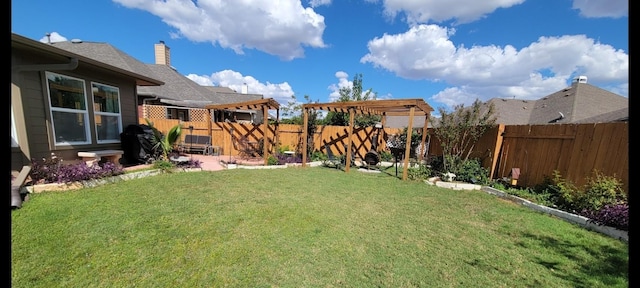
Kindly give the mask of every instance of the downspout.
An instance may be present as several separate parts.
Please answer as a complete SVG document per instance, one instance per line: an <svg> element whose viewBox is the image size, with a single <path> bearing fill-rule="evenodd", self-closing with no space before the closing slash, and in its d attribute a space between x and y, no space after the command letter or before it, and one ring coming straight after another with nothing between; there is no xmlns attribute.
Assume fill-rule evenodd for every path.
<svg viewBox="0 0 640 288"><path fill-rule="evenodd" d="M151 98L147 98L143 99L143 114L145 114L143 118L148 118L146 114L147 106L147 101L154 101L159 99L159 96L156 95L155 97Z"/></svg>
<svg viewBox="0 0 640 288"><path fill-rule="evenodd" d="M70 62L63 64L45 64L23 65L16 65L12 67L12 70L16 72L33 71L56 70L75 70L78 66L78 58L69 58Z"/></svg>

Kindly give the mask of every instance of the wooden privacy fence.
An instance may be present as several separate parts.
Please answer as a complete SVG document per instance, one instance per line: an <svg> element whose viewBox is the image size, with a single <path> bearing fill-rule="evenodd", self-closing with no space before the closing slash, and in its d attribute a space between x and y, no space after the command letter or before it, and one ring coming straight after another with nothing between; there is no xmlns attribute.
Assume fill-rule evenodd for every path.
<svg viewBox="0 0 640 288"><path fill-rule="evenodd" d="M519 186L532 188L544 182L546 177L552 178L554 171L558 171L561 177L573 183L578 187L582 187L593 174L595 170L604 175L614 177L621 181L624 191L628 194L628 147L628 122L617 122L615 123L532 125L500 125L487 131L475 145L470 157L480 159L483 167L489 169L492 180L510 176L512 168L519 168L520 174L517 182ZM437 138L433 136L433 130L429 129L429 155L441 155L442 151Z"/></svg>
<svg viewBox="0 0 640 288"><path fill-rule="evenodd" d="M189 126L193 127L193 134L202 135L211 135L211 145L220 147L221 155L238 156L240 153L237 141L244 135L251 142L267 142L270 151L274 153L277 146L301 153L302 141L302 125L286 124L269 124L266 138L261 124L247 124L220 122L212 122L209 127L208 122L182 121L175 119L152 119L153 126L165 134L174 126L180 124L182 128L182 141L184 136L190 133ZM313 144L313 151L318 151L325 153L325 144L329 144L334 153L342 155L346 154L345 147L348 143L347 132L348 127L340 126L324 126L318 125L312 141L308 143ZM373 127L365 127L363 128L354 128L352 143L358 156L363 157L372 147L371 139L377 134L379 151L385 149L385 140L388 134L401 133L401 129L386 128L379 131ZM145 118L139 118L139 124L146 124ZM278 137L274 137L276 128ZM230 135L233 127L233 137Z"/></svg>
<svg viewBox="0 0 640 288"><path fill-rule="evenodd" d="M583 124L523 125L499 125L487 131L475 145L470 157L480 159L483 167L489 171L492 179L510 177L511 168L520 168L518 186L531 187L543 183L546 177L553 177L554 170L558 171L562 177L580 187L585 184L595 170L607 176L614 176L622 182L624 190L628 193L628 122L613 123ZM153 119L154 127L165 132L179 123L183 129L183 136L189 133L188 126L194 126L193 134L212 135L212 145L221 147L222 155L238 155L239 151L233 141L244 135L251 141L259 141L263 139L273 139L273 141L266 141L270 151L275 152L276 143L299 153L302 141L302 125L284 124L268 125L267 138L261 125L217 122L183 122L171 119ZM329 144L334 154L344 155L347 142L347 126L319 126L313 136L313 151L325 152L325 144ZM354 128L352 142L358 158L364 156L371 148L371 139L378 134L378 150L385 150L387 135L400 133L402 129L385 128L379 131L375 127ZM428 131L428 156L441 155L442 151L431 127ZM145 119L139 118L139 124L146 124ZM278 140L274 137L277 128ZM234 132L232 138L230 132L232 127Z"/></svg>

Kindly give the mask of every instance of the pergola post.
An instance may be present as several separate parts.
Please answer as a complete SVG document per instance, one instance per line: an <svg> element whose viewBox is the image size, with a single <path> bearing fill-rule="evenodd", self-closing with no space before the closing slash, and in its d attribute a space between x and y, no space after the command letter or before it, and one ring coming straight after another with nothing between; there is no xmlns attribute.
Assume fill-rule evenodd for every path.
<svg viewBox="0 0 640 288"><path fill-rule="evenodd" d="M307 133L308 129L308 111L307 107L302 109L303 117L303 129L302 138L303 136L302 149L303 153L302 154L302 167L306 167L307 157L307 152L306 154L308 144L307 141L308 137Z"/></svg>
<svg viewBox="0 0 640 288"><path fill-rule="evenodd" d="M404 165L402 180L407 180L408 178L408 168L410 156L411 148L411 140L413 125L413 121L415 112L415 108L411 107L410 109L408 122L407 135L406 143L405 148L405 155L403 163Z"/></svg>
<svg viewBox="0 0 640 288"><path fill-rule="evenodd" d="M427 125L428 127L428 118L429 117L425 116L425 120L424 125L422 131L421 147L420 151L421 151L420 155L418 157L419 163L422 163L424 153L425 154L429 152L424 150L427 148L425 144L426 139L428 130Z"/></svg>
<svg viewBox="0 0 640 288"><path fill-rule="evenodd" d="M351 156L352 147L351 149L352 143L353 128L354 124L355 112L353 108L349 108L349 118L350 116L349 123L348 137L347 146L345 168L345 172L349 172L350 170L352 155Z"/></svg>
<svg viewBox="0 0 640 288"><path fill-rule="evenodd" d="M263 118L263 129L264 133L263 144L263 153L264 163L265 167L268 163L268 159L269 157L268 153L269 143L268 139L270 139L267 134L268 134L268 110L267 106L262 106Z"/></svg>

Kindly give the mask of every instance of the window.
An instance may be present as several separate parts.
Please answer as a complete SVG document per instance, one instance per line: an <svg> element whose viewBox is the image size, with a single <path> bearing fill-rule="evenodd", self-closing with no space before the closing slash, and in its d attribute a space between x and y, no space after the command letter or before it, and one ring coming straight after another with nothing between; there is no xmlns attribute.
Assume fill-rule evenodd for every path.
<svg viewBox="0 0 640 288"><path fill-rule="evenodd" d="M11 105L11 147L19 147L18 143L18 139L16 131L16 127L15 123L13 107L13 102Z"/></svg>
<svg viewBox="0 0 640 288"><path fill-rule="evenodd" d="M92 88L94 112L95 126L98 143L112 143L120 141L120 134L122 130L119 89L115 87L97 83L92 83Z"/></svg>
<svg viewBox="0 0 640 288"><path fill-rule="evenodd" d="M46 72L47 85L49 96L49 103L51 111L51 120L53 131L53 135L56 145L90 144L87 104L84 81L79 79L54 73Z"/></svg>

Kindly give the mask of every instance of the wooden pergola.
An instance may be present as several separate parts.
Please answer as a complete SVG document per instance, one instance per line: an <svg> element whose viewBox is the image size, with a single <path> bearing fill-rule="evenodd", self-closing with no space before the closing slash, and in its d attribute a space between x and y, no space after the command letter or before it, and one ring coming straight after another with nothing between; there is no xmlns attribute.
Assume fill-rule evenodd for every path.
<svg viewBox="0 0 640 288"><path fill-rule="evenodd" d="M279 112L280 104L272 98L267 98L265 99L251 100L249 101L233 103L209 105L205 106L205 109L208 109L208 115L211 115L211 110L261 110L263 114L263 120L262 127L265 138L266 138L268 129L268 110L277 110L276 119L277 124L279 121ZM265 140L263 147L263 152L264 164L268 165L269 148ZM278 143L278 130L276 124L276 128L274 131L274 143ZM211 121L208 121L209 131L211 131Z"/></svg>
<svg viewBox="0 0 640 288"><path fill-rule="evenodd" d="M302 105L304 122L303 135L303 144L302 151L307 151L307 145L308 113L310 109L349 113L348 146L346 150L346 163L351 163L352 155L352 140L354 121L355 115L378 115L382 116L382 125L385 126L385 116L408 116L408 130L403 163L403 169L402 180L408 179L408 170L411 146L411 132L413 129L413 121L415 116L426 116L423 128L421 143L421 147L423 147L426 139L429 114L434 109L422 99L398 99L396 100L378 100L356 101L342 102L320 103L311 103ZM303 153L302 166L306 165L307 157L307 153ZM349 172L351 165L345 165L345 172ZM422 160L422 154L419 154L419 160Z"/></svg>

